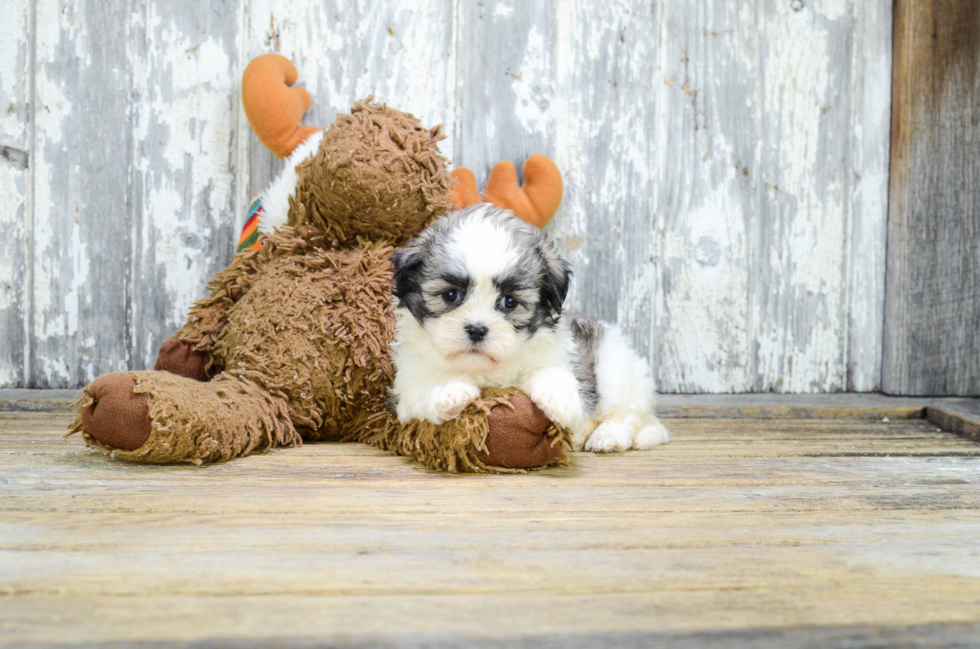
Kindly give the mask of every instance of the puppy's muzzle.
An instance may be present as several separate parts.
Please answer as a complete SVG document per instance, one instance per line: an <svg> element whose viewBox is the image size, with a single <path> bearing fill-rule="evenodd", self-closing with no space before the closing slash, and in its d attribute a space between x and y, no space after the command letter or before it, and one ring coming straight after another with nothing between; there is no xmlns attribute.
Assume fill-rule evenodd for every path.
<svg viewBox="0 0 980 649"><path fill-rule="evenodd" d="M472 343L479 343L484 340L489 330L487 326L481 325L468 324L464 328L469 338Z"/></svg>

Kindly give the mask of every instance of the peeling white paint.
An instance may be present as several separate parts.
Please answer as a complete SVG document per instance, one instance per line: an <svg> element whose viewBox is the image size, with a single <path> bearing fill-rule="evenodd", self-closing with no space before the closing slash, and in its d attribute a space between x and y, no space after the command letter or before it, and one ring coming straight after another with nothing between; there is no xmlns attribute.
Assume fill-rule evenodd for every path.
<svg viewBox="0 0 980 649"><path fill-rule="evenodd" d="M299 0L286 4L269 0L254 0L249 3L251 47L245 47L249 57L268 51L276 51L294 62L299 72L299 84L307 88L315 102L304 118L304 124L328 126L338 112L348 112L354 101L373 95L375 99L414 114L426 126L445 125L448 138L440 144L441 151L451 161L454 157L453 127L456 121L456 104L454 32L455 26L452 4L434 0L399 5L373 2L329 4L313 0ZM258 193L271 178L271 169L269 176L252 180L253 193ZM252 151L253 156L268 156L267 151Z"/></svg>
<svg viewBox="0 0 980 649"><path fill-rule="evenodd" d="M4 0L3 18L0 22L0 144L26 149L27 126L26 83L28 49L27 45L29 0Z"/></svg>
<svg viewBox="0 0 980 649"><path fill-rule="evenodd" d="M849 234L848 337L848 389L862 392L879 389L881 381L883 328L885 295L886 247L885 243L888 206L888 180L890 157L890 138L881 136L891 132L891 60L881 52L892 52L892 8L885 3L867 2L856 5L854 48L856 54L851 62L851 76L854 86L849 108L853 123L848 178L851 222Z"/></svg>
<svg viewBox="0 0 980 649"><path fill-rule="evenodd" d="M512 88L516 102L514 108L516 118L525 130L532 132L549 132L553 127L553 119L554 91L551 83L552 73L550 63L550 57L541 31L533 26L528 32L524 58L519 72L514 72L510 74Z"/></svg>
<svg viewBox="0 0 980 649"><path fill-rule="evenodd" d="M201 281L210 260L200 254L211 235L210 228L225 222L232 224L237 220L229 209L233 199L232 138L237 109L230 101L236 72L223 45L208 39L198 43L151 11L148 21L149 32L156 34L166 55L147 61L147 76L172 81L168 87L147 87L145 103L140 109L145 118L136 134L137 140L156 140L161 148L162 160L143 158L140 162L145 184L144 214L150 227L146 228L144 245L154 247L156 263L164 267L170 306L166 324L172 328L181 324L191 303L201 297ZM198 212L203 209L208 218L202 222Z"/></svg>
<svg viewBox="0 0 980 649"><path fill-rule="evenodd" d="M661 344L662 348L657 372L660 382L670 384L670 389L688 392L728 392L748 390L751 347L747 330L750 278L746 272L732 272L746 257L744 222L734 202L721 191L703 197L703 203L690 207L683 220L684 227L679 229L663 228L659 272L662 276L661 288L657 294L656 325L663 333ZM698 246L707 241L718 248L717 262L714 254L698 255Z"/></svg>
<svg viewBox="0 0 980 649"><path fill-rule="evenodd" d="M99 372L150 363L163 336L181 323L209 277L231 257L231 242L250 194L262 190L281 165L250 136L236 95L241 72L249 57L276 50L294 61L315 102L304 122L324 125L367 94L413 113L427 125L446 124L444 155L471 164L479 180L496 161L545 152L562 168L567 197L550 230L577 267L570 302L619 321L651 359L662 391L820 391L879 386L887 190L890 5L889 1L807 0L797 3L595 3L560 0L554 6L500 2L485 7L429 0L404 6L373 2L247 0L217 23L196 24L190 10L155 2L130 6L122 58L106 66L115 81L132 78L132 90L111 98L125 105L132 168L128 180L130 250L108 250L100 232L86 231L77 185L104 181L96 167L110 158L73 149L76 141L96 150L104 143L70 136L84 120L91 96L111 104L94 90L79 91L68 71L87 72L98 56L90 23L94 4L37 0L34 196L35 280L32 286L38 377L52 385L76 385ZM28 148L24 116L3 111L3 98L19 95L29 0L8 0L4 14L24 18L0 24L0 139ZM0 231L23 241L19 218L28 175L0 165ZM128 354L105 350L105 330L92 309L127 299ZM110 254L130 263L123 296L105 294L96 275ZM19 380L21 372L0 359L0 385ZM0 274L19 274L15 258L0 255ZM17 306L0 292L0 313ZM127 323L110 322L123 335Z"/></svg>
<svg viewBox="0 0 980 649"><path fill-rule="evenodd" d="M0 161L0 272L0 387L23 386L25 370L26 324L25 320L29 291L27 284L26 252L29 179L29 170L20 162L28 159L30 145L28 128L29 98L29 4L27 0L9 0L4 3L0 20L0 146L12 147L11 162Z"/></svg>
<svg viewBox="0 0 980 649"><path fill-rule="evenodd" d="M37 65L35 71L35 104L34 118L37 137L34 149L34 204L35 280L32 287L35 316L33 336L40 341L60 338L70 334L68 325L69 309L77 309L77 302L67 302L59 297L62 289L88 281L87 277L67 277L60 271L60 262L64 259L77 260L82 251L74 248L58 249L58 230L62 214L70 214L73 206L62 204L55 199L54 171L65 160L60 154L64 152L63 136L72 110L71 102L61 86L50 75L49 68L58 64L58 48L67 41L79 59L84 56L72 8L63 9L53 2L38 2L36 24ZM67 364L47 362L42 366L59 370L48 375L64 381L70 381Z"/></svg>
<svg viewBox="0 0 980 649"><path fill-rule="evenodd" d="M494 12L493 14L495 18L507 18L513 15L514 9L511 3L500 1L494 3Z"/></svg>

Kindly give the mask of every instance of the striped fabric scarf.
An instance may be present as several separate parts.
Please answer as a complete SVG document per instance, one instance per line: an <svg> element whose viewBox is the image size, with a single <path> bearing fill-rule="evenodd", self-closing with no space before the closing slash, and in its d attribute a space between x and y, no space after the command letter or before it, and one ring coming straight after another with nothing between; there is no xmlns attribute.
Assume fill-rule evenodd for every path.
<svg viewBox="0 0 980 649"><path fill-rule="evenodd" d="M261 221L264 210L261 200L261 196L257 196L250 205L246 222L242 230L236 249L236 254L248 250L257 250L261 248L259 225Z"/></svg>

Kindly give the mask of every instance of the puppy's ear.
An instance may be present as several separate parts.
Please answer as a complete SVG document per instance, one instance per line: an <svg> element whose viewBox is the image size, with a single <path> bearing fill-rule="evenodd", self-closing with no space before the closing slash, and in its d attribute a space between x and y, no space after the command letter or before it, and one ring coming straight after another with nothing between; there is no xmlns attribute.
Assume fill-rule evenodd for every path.
<svg viewBox="0 0 980 649"><path fill-rule="evenodd" d="M544 262L544 274L542 284L542 294L545 303L555 315L561 315L562 307L568 292L572 272L569 264L559 253L556 247L549 242L543 241L539 248L541 256Z"/></svg>
<svg viewBox="0 0 980 649"><path fill-rule="evenodd" d="M422 251L420 246L413 242L408 247L397 250L392 254L393 270L393 293L400 300L419 289L418 276L422 266Z"/></svg>

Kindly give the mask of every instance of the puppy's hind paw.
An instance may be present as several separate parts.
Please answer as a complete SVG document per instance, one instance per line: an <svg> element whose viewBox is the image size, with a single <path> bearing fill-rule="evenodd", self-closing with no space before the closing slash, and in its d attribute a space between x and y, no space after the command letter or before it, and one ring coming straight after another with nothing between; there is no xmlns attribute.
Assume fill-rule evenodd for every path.
<svg viewBox="0 0 980 649"><path fill-rule="evenodd" d="M438 387L432 391L432 400L429 420L433 423L440 424L457 417L469 405L479 397L481 391L476 386L460 381L454 381Z"/></svg>
<svg viewBox="0 0 980 649"><path fill-rule="evenodd" d="M669 442L670 436L668 430L658 420L654 420L653 422L642 428L635 435L633 441L632 448L636 450L647 450L655 446L661 445Z"/></svg>
<svg viewBox="0 0 980 649"><path fill-rule="evenodd" d="M634 434L634 427L613 421L605 421L594 430L585 443L584 450L594 452L623 452L630 448L633 442Z"/></svg>

